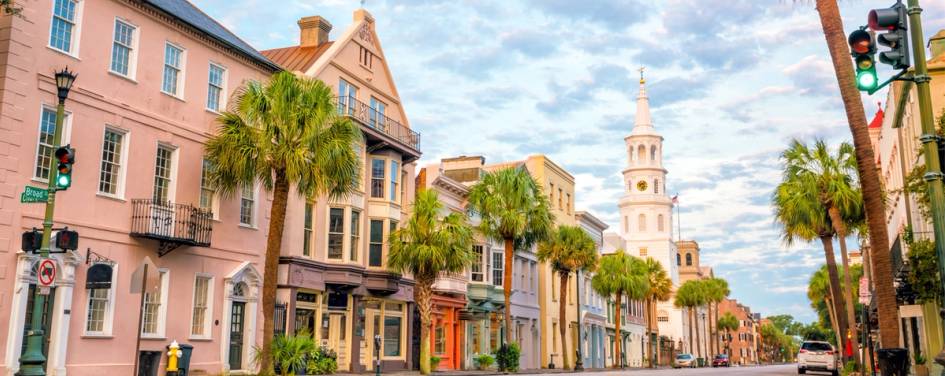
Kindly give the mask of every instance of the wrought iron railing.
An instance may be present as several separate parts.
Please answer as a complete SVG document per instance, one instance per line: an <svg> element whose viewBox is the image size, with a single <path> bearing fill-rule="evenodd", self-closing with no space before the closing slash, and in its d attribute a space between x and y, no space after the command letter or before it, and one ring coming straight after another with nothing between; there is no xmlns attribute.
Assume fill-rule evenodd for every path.
<svg viewBox="0 0 945 376"><path fill-rule="evenodd" d="M208 210L190 205L149 199L132 199L133 210L131 235L150 238L165 242L202 246L209 246L212 232L212 213Z"/></svg>
<svg viewBox="0 0 945 376"><path fill-rule="evenodd" d="M345 115L350 117L373 129L377 130L386 135L411 148L418 151L420 150L420 134L414 131L365 103L351 97L340 96L336 97L336 101L339 114Z"/></svg>

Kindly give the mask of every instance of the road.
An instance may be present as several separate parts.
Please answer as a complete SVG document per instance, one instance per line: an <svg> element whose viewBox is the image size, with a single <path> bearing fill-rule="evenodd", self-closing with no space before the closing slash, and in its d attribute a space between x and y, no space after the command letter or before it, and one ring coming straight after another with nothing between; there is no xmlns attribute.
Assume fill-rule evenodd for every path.
<svg viewBox="0 0 945 376"><path fill-rule="evenodd" d="M656 376L683 375L733 375L752 376L756 375L771 376L778 376L797 375L796 364L747 367L715 368L677 369L642 370L614 371L586 372L587 376L647 376L651 375ZM830 375L827 373L807 372L811 375Z"/></svg>

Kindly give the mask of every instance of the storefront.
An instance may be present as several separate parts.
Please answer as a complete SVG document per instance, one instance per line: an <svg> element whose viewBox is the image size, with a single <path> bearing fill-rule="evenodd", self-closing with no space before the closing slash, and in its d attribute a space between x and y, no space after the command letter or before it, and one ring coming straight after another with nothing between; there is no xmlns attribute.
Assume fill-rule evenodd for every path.
<svg viewBox="0 0 945 376"><path fill-rule="evenodd" d="M460 369L463 356L462 344L464 340L463 331L464 327L459 319L461 310L466 306L466 300L464 296L459 295L433 294L433 311L431 327L431 354L440 359L437 370L453 370Z"/></svg>

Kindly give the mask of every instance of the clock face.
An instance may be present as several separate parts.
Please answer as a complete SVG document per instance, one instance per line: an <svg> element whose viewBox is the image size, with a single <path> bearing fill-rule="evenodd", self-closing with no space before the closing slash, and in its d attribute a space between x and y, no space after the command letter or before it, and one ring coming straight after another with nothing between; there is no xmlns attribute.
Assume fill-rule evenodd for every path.
<svg viewBox="0 0 945 376"><path fill-rule="evenodd" d="M641 191L645 191L647 188L647 182L643 180L639 180L641 181L638 181L637 186L636 184L638 190Z"/></svg>

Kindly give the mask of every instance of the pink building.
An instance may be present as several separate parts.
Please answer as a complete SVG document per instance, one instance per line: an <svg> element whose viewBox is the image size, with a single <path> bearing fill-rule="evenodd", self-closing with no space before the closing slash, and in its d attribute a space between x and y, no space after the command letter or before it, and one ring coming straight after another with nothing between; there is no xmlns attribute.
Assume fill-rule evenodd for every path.
<svg viewBox="0 0 945 376"><path fill-rule="evenodd" d="M0 375L13 375L19 366L37 257L20 251L20 233L42 224L43 204L19 204L17 198L26 186L46 187L57 93L52 74L66 66L79 73L66 104L63 144L70 143L78 155L72 188L57 194L56 227L65 226L80 232L79 250L53 255L59 271L46 308L46 369L48 375L131 375L136 343L139 308L144 310L140 350L162 350L173 340L194 345L190 369L215 374L231 370L251 370L251 348L261 342L261 311L258 303L269 200L261 189L248 187L237 197L223 200L207 189L202 178L203 144L213 131L217 111L225 106L229 95L246 80L263 80L279 67L185 0L48 0L16 2L23 7L22 17L0 16L2 69L0 81L0 293ZM132 291L132 275L147 257L154 261L156 275L142 308L140 294ZM104 288L87 289L87 271L97 263L107 263L113 268Z"/></svg>

